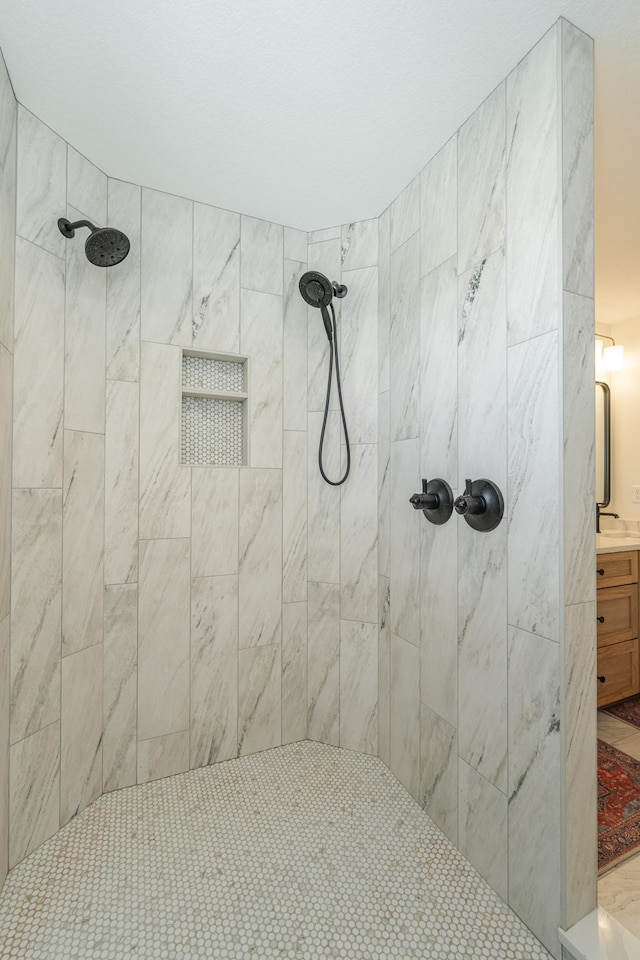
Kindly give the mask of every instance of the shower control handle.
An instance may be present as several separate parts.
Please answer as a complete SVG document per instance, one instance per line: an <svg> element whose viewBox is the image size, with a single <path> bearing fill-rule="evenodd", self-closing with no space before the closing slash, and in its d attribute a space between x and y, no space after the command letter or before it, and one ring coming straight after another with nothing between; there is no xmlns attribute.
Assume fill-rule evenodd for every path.
<svg viewBox="0 0 640 960"><path fill-rule="evenodd" d="M451 488L444 480L438 478L428 481L422 478L422 492L414 494L410 497L410 502L415 510L421 510L428 521L437 525L445 523L451 516L453 509L453 496Z"/></svg>
<svg viewBox="0 0 640 960"><path fill-rule="evenodd" d="M464 494L457 497L454 504L454 508L459 515L478 515L483 514L486 510L487 504L482 496L474 496L472 493L472 481L466 478Z"/></svg>
<svg viewBox="0 0 640 960"><path fill-rule="evenodd" d="M487 532L495 529L502 519L504 512L504 501L500 490L495 484L485 478L476 480L466 479L464 493L457 497L454 504L455 511L463 517L470 526L478 531Z"/></svg>

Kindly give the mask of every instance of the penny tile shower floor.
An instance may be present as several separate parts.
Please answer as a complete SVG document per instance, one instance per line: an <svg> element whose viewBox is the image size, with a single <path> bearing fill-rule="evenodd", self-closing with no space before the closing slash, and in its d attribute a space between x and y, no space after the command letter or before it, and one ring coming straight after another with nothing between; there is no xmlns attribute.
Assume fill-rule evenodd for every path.
<svg viewBox="0 0 640 960"><path fill-rule="evenodd" d="M544 960L548 953L435 826L378 759L306 741L105 795L12 871L0 899L0 956L23 960L225 958L391 958Z"/></svg>

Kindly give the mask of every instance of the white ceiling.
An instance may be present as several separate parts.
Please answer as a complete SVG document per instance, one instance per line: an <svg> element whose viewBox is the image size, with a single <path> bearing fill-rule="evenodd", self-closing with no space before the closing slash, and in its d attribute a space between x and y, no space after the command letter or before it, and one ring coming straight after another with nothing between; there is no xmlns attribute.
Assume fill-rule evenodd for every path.
<svg viewBox="0 0 640 960"><path fill-rule="evenodd" d="M597 309L603 323L640 314L640 4L634 0L296 0L1 0L0 41L18 99L109 175L307 230L378 215L561 14L596 39L597 204Z"/></svg>

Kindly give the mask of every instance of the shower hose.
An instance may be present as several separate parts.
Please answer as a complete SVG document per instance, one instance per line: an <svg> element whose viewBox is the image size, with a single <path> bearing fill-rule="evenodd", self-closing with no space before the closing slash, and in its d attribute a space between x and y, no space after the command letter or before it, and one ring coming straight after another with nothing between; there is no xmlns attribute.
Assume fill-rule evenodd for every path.
<svg viewBox="0 0 640 960"><path fill-rule="evenodd" d="M330 362L324 413L319 445L318 459L320 472L325 482L333 486L341 486L346 480L350 471L351 462L350 445L344 409L339 362L337 330L335 311L332 302L329 306L331 312L333 336L329 340ZM340 411L346 447L346 467L343 475L338 481L333 481L326 475L323 465L323 447L330 403L334 361L335 356L336 380Z"/></svg>

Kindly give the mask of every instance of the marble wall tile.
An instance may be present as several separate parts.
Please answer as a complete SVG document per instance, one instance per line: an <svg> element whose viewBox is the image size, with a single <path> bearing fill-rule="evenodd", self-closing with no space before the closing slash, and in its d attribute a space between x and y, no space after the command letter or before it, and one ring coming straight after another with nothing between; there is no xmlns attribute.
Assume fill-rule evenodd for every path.
<svg viewBox="0 0 640 960"><path fill-rule="evenodd" d="M189 734L187 730L175 733L139 741L138 746L137 777L138 783L144 783L185 772L189 769Z"/></svg>
<svg viewBox="0 0 640 960"><path fill-rule="evenodd" d="M458 776L458 848L496 892L506 901L508 896L508 859L507 826L508 821L507 798L491 784L463 761L459 759Z"/></svg>
<svg viewBox="0 0 640 960"><path fill-rule="evenodd" d="M283 265L284 247L283 226L247 216L241 216L241 286L246 289L279 295L283 295Z"/></svg>
<svg viewBox="0 0 640 960"><path fill-rule="evenodd" d="M508 675L509 711L509 904L549 949L557 949L557 932L561 919L561 865L560 810L560 652L558 644L512 627L509 637L509 662ZM531 824L536 824L535 843L531 842Z"/></svg>
<svg viewBox="0 0 640 960"><path fill-rule="evenodd" d="M87 261L82 243L68 243L66 249L65 350L65 364L64 417L66 429L105 433L105 378L106 270L97 268ZM82 214L69 206L68 215L71 220L82 218Z"/></svg>
<svg viewBox="0 0 640 960"><path fill-rule="evenodd" d="M507 122L507 280L509 292L508 331L510 345L557 328L560 313L559 292L561 283L558 216L560 179L558 133L558 27L557 23L507 77L506 100Z"/></svg>
<svg viewBox="0 0 640 960"><path fill-rule="evenodd" d="M12 544L11 703L11 743L17 742L59 719L60 711L61 592L62 574L62 493L58 490L25 490L14 490L12 514Z"/></svg>
<svg viewBox="0 0 640 960"><path fill-rule="evenodd" d="M0 342L0 520L0 620L4 619L10 611L11 561L11 508L12 486L11 468L12 446L12 392L13 380L11 355Z"/></svg>
<svg viewBox="0 0 640 960"><path fill-rule="evenodd" d="M193 271L193 343L195 347L224 352L239 353L240 331L240 214L194 202Z"/></svg>
<svg viewBox="0 0 640 960"><path fill-rule="evenodd" d="M420 532L420 644L421 701L451 725L457 727L458 707L458 613L456 600L458 585L458 524L455 518L443 525L434 525L417 515Z"/></svg>
<svg viewBox="0 0 640 960"><path fill-rule="evenodd" d="M191 575L195 578L237 574L238 564L239 484L238 470L226 467L201 467L192 469Z"/></svg>
<svg viewBox="0 0 640 960"><path fill-rule="evenodd" d="M378 366L377 319L378 294L377 283L377 267L342 272L342 281L348 288L348 294L342 303L341 314L341 345L340 364L349 436L352 443L375 443L377 439L377 396L378 392L377 375Z"/></svg>
<svg viewBox="0 0 640 960"><path fill-rule="evenodd" d="M309 739L339 746L339 696L340 658L339 588L338 584L309 582L308 587L308 735Z"/></svg>
<svg viewBox="0 0 640 960"><path fill-rule="evenodd" d="M307 735L307 602L283 603L282 664L282 743L289 743L306 739Z"/></svg>
<svg viewBox="0 0 640 960"><path fill-rule="evenodd" d="M417 801L420 794L420 705L419 682L419 649L391 632L390 641L390 769ZM392 609L395 602L392 583Z"/></svg>
<svg viewBox="0 0 640 960"><path fill-rule="evenodd" d="M189 728L190 562L190 542L184 539L141 541L138 626L138 739L144 740L182 731Z"/></svg>
<svg viewBox="0 0 640 960"><path fill-rule="evenodd" d="M188 537L190 533L191 470L179 464L180 378L180 363L179 350L175 347L150 343L141 343L140 424L140 477L139 534L141 538Z"/></svg>
<svg viewBox="0 0 640 960"><path fill-rule="evenodd" d="M559 569L559 536L560 518L558 496L558 382L557 333L552 332L510 348L508 352L508 483L509 525L508 540L509 560L508 575L509 623L551 639L558 639Z"/></svg>
<svg viewBox="0 0 640 960"><path fill-rule="evenodd" d="M282 556L282 479L280 471L268 470L243 470L240 475L240 502L243 506L239 527L239 644L241 648L277 644L281 639Z"/></svg>
<svg viewBox="0 0 640 960"><path fill-rule="evenodd" d="M324 410L326 396L329 365L329 351L327 338L320 312L315 308L307 307L308 340L308 391L307 410L312 411ZM322 273L331 281L341 279L341 242L338 235L336 239L310 244L308 248L308 269ZM343 302L338 300L333 303L336 313L340 336L340 319ZM337 391L333 386L331 400L331 409L337 409Z"/></svg>
<svg viewBox="0 0 640 960"><path fill-rule="evenodd" d="M378 743L379 747L378 754L383 762L389 767L390 761L390 627L389 621L390 593L389 578L380 576L378 592L379 605L378 634Z"/></svg>
<svg viewBox="0 0 640 960"><path fill-rule="evenodd" d="M14 260L16 225L17 151L17 105L5 65L1 62L0 67L0 341L9 351L13 351L14 275Z"/></svg>
<svg viewBox="0 0 640 960"><path fill-rule="evenodd" d="M114 268L106 271L106 369L108 378L122 380L139 380L141 275L140 270L141 246L141 190L139 186L110 178L108 182L108 204L107 223L125 232L130 241L130 251L126 259Z"/></svg>
<svg viewBox="0 0 640 960"><path fill-rule="evenodd" d="M379 394L378 415L378 507L379 511L378 520L378 566L380 575L389 577L390 573L390 442L389 434L390 402L389 391Z"/></svg>
<svg viewBox="0 0 640 960"><path fill-rule="evenodd" d="M457 299L456 262L455 257L446 261L422 279L420 297L420 364L419 391L422 476L427 478L442 477L452 486L456 486L458 437L457 402Z"/></svg>
<svg viewBox="0 0 640 960"><path fill-rule="evenodd" d="M239 650L238 666L238 754L242 756L276 746L281 743L281 644Z"/></svg>
<svg viewBox="0 0 640 960"><path fill-rule="evenodd" d="M101 643L62 659L60 790L60 824L65 824L99 796L102 790L103 742L103 648Z"/></svg>
<svg viewBox="0 0 640 960"><path fill-rule="evenodd" d="M9 828L9 758L10 722L10 618L6 616L0 624L0 890L4 882L8 868L9 852L8 848Z"/></svg>
<svg viewBox="0 0 640 960"><path fill-rule="evenodd" d="M562 36L562 172L563 222L562 226L563 248L563 289L589 297L594 297L594 145L593 141L594 81L593 39L563 18L560 25Z"/></svg>
<svg viewBox="0 0 640 960"><path fill-rule="evenodd" d="M386 208L379 218L378 239L378 388L381 393L389 390L390 309L390 255L390 208Z"/></svg>
<svg viewBox="0 0 640 960"><path fill-rule="evenodd" d="M340 224L335 226L308 232L308 242L309 244L322 242L333 239L340 238L342 228Z"/></svg>
<svg viewBox="0 0 640 960"><path fill-rule="evenodd" d="M342 269L346 271L378 265L378 218L374 218L343 225L341 230L342 250Z"/></svg>
<svg viewBox="0 0 640 960"><path fill-rule="evenodd" d="M134 583L105 586L104 609L103 713L103 774L102 791L106 792L135 784L137 780L136 766L137 760L136 732L137 710L137 638L138 586Z"/></svg>
<svg viewBox="0 0 640 960"><path fill-rule="evenodd" d="M305 271L306 261L306 246L305 249L305 261L297 261L286 259L284 263L284 283L283 380L283 425L285 430L307 430L307 362L308 320L307 307L299 291L299 279Z"/></svg>
<svg viewBox="0 0 640 960"><path fill-rule="evenodd" d="M190 698L190 768L201 766L236 757L237 747L238 624L238 576L219 576L191 580L191 675Z"/></svg>
<svg viewBox="0 0 640 960"><path fill-rule="evenodd" d="M250 357L250 393L248 413L250 464L255 467L282 467L283 339L283 297L247 290L241 290L241 330L240 343L242 352Z"/></svg>
<svg viewBox="0 0 640 960"><path fill-rule="evenodd" d="M421 208L421 248L420 275L423 276L456 254L457 242L457 137L453 136L423 169L420 178Z"/></svg>
<svg viewBox="0 0 640 960"><path fill-rule="evenodd" d="M93 222L99 226L105 226L107 218L107 178L104 173L70 145L67 146L67 203Z"/></svg>
<svg viewBox="0 0 640 960"><path fill-rule="evenodd" d="M416 176L402 191L390 206L390 225L391 253L395 252L404 242L418 231L420 226L420 176Z"/></svg>
<svg viewBox="0 0 640 960"><path fill-rule="evenodd" d="M377 444L354 444L351 449L351 471L347 482L341 487L340 514L340 575L341 591L340 612L343 619L375 623L377 619L377 581L378 575L377 552L377 533L378 521L377 496Z"/></svg>
<svg viewBox="0 0 640 960"><path fill-rule="evenodd" d="M104 558L105 514L104 507L104 439L101 435L64 430L64 453L63 546L62 655L67 656L103 640Z"/></svg>
<svg viewBox="0 0 640 960"><path fill-rule="evenodd" d="M563 293L563 341L564 440L563 455L564 498L563 509L564 539L564 575L565 603L576 603L594 600L596 587L594 575L595 527L595 443L594 426L595 418L594 395L594 304L592 300L569 293Z"/></svg>
<svg viewBox="0 0 640 960"><path fill-rule="evenodd" d="M460 272L468 270L504 245L506 228L505 209L505 102L506 86L503 82L486 99L461 128L458 134L458 267Z"/></svg>
<svg viewBox="0 0 640 960"><path fill-rule="evenodd" d="M456 844L457 838L457 813L458 765L456 729L422 703L421 708L421 733L420 794L419 801L424 810L439 828Z"/></svg>
<svg viewBox="0 0 640 960"><path fill-rule="evenodd" d="M66 194L67 144L63 140L22 105L18 103L17 180L17 199L16 214L18 235L64 259L66 241L57 227L58 218L66 216Z"/></svg>
<svg viewBox="0 0 640 960"><path fill-rule="evenodd" d="M409 503L410 496L420 489L419 464L419 439L391 442L391 486L390 509L391 540L390 544L391 566L391 632L417 646L420 641L419 573L420 524L424 522L422 515L412 509Z"/></svg>
<svg viewBox="0 0 640 960"><path fill-rule="evenodd" d="M310 412L308 420L308 575L310 580L327 583L338 583L340 578L340 489L327 484L320 475L318 465L318 454L323 414ZM338 480L340 473L340 433L341 427L338 412L331 411L328 418L323 450L323 461L325 472L330 479Z"/></svg>
<svg viewBox="0 0 640 960"><path fill-rule="evenodd" d="M59 776L60 754L60 722L56 721L10 747L9 810L9 866L13 867L57 831L60 823L60 780Z"/></svg>
<svg viewBox="0 0 640 960"><path fill-rule="evenodd" d="M342 620L340 624L340 743L342 747L374 755L378 755L378 630L376 624Z"/></svg>
<svg viewBox="0 0 640 960"><path fill-rule="evenodd" d="M420 332L420 298L419 261L420 237L416 234L391 256L390 311L390 374L391 396L391 440L403 440L419 436Z"/></svg>
<svg viewBox="0 0 640 960"><path fill-rule="evenodd" d="M14 339L13 484L17 487L61 487L63 464L62 422L64 370L64 336L65 270L63 261L31 243L16 238L16 302Z"/></svg>
<svg viewBox="0 0 640 960"><path fill-rule="evenodd" d="M284 227L284 257L287 259L306 262L307 256L307 245L308 241L306 232L292 228Z"/></svg>
<svg viewBox="0 0 640 960"><path fill-rule="evenodd" d="M106 388L105 477L105 544L104 575L105 583L124 583L137 581L138 555L139 399L139 386L136 382L116 381L107 381Z"/></svg>
<svg viewBox="0 0 640 960"><path fill-rule="evenodd" d="M141 335L143 340L186 346L192 345L192 298L193 206L192 201L143 187L142 193L141 282Z"/></svg>
<svg viewBox="0 0 640 960"><path fill-rule="evenodd" d="M307 600L307 463L307 432L285 431L283 435L283 567L282 571L283 583L283 603Z"/></svg>

